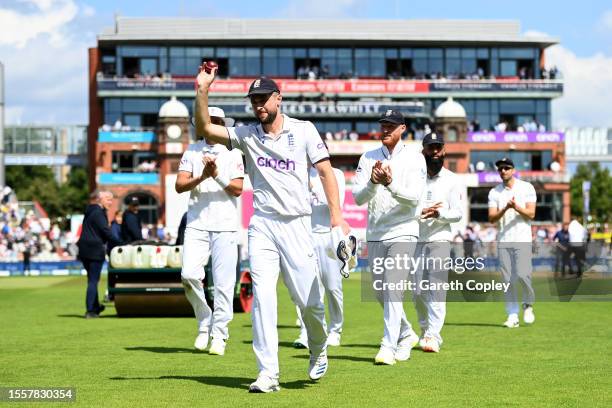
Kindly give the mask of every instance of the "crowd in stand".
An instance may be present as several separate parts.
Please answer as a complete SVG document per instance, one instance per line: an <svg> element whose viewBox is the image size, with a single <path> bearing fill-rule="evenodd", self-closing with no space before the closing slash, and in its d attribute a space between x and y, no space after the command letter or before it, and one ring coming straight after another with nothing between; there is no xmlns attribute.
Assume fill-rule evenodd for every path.
<svg viewBox="0 0 612 408"><path fill-rule="evenodd" d="M57 223L51 224L48 219L42 219L36 216L33 210L27 211L20 207L13 194L4 194L0 208L0 260L7 262L24 262L24 267L32 261L71 260L76 256L77 250L75 245L76 239L70 231L62 230Z"/></svg>

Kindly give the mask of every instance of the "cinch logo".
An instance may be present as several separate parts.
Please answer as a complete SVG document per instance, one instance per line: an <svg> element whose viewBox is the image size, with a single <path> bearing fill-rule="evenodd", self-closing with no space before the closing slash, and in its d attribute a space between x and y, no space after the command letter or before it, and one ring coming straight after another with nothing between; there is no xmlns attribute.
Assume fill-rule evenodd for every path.
<svg viewBox="0 0 612 408"><path fill-rule="evenodd" d="M258 167L264 167L273 168L279 170L286 170L295 171L295 162L291 160L287 159L285 160L281 159L258 157L257 162Z"/></svg>

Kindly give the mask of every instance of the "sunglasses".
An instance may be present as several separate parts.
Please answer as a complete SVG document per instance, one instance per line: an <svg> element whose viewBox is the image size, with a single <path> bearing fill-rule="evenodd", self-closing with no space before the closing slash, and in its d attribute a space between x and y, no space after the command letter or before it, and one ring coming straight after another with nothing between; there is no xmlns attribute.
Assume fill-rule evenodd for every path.
<svg viewBox="0 0 612 408"><path fill-rule="evenodd" d="M504 167L500 167L498 168L498 172L504 171L508 171L512 169L513 169L513 167L509 167L505 166Z"/></svg>

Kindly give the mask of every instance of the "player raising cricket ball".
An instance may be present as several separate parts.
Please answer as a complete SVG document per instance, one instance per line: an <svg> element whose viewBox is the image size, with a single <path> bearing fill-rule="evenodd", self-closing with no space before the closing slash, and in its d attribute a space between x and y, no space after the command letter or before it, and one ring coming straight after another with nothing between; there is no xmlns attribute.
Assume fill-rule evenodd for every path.
<svg viewBox="0 0 612 408"><path fill-rule="evenodd" d="M254 303L252 312L253 346L259 369L258 379L248 387L250 392L270 392L279 390L279 378L276 287L280 271L294 303L300 308L307 331L310 354L309 377L315 381L325 374L328 366L326 341L327 333L325 321L322 286L317 273L317 262L311 230L311 207L308 187L309 163L313 164L320 176L330 212L331 227L340 226L347 235L350 228L341 215L337 182L329 160L329 154L322 141L317 130L311 122L290 118L280 112L282 96L276 82L263 76L251 84L248 94L258 124L226 128L212 123L208 111L208 93L218 68L212 67L210 74L201 66L196 81L196 131L213 141L227 145L228 149L239 148L245 153L247 168L254 190L254 214L251 219L248 232L249 259L253 284Z"/></svg>

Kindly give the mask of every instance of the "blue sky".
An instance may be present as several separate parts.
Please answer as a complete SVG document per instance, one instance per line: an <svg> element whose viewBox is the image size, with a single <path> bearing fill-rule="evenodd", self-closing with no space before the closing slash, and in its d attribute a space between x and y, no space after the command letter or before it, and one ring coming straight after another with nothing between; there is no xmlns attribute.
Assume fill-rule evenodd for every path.
<svg viewBox="0 0 612 408"><path fill-rule="evenodd" d="M277 1L190 1L184 0L120 1L38 0L0 0L0 61L5 64L6 113L7 123L87 123L87 47L95 46L95 37L103 27L113 26L114 13L131 17L168 16L191 17L272 18L438 19L472 19L519 20L524 33L539 32L560 38L561 44L550 49L547 59L561 68L566 84L565 96L553 103L553 122L558 128L570 125L585 126L612 126L612 118L607 107L612 106L612 4L604 1L572 2L566 5L559 1L450 1L343 0Z"/></svg>

